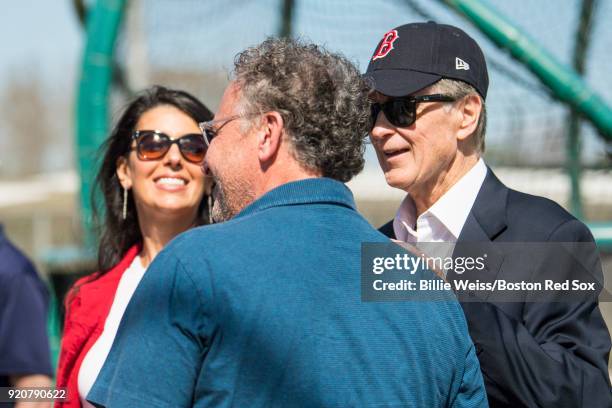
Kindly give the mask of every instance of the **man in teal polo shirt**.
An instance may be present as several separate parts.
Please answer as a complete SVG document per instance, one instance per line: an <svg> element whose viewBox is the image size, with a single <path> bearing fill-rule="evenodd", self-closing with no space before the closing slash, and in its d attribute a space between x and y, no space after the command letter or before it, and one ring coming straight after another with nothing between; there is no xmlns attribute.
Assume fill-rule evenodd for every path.
<svg viewBox="0 0 612 408"><path fill-rule="evenodd" d="M112 349L88 399L101 407L230 407L487 407L479 366L460 306L453 300L434 302L361 302L360 259L362 242L386 242L386 238L357 213L350 191L343 185L363 168L363 138L369 126L368 88L351 62L316 46L291 40L270 39L236 57L234 79L227 88L214 121L201 125L210 146L203 169L216 180L214 218L222 223L191 230L171 242L152 263L127 308Z"/></svg>

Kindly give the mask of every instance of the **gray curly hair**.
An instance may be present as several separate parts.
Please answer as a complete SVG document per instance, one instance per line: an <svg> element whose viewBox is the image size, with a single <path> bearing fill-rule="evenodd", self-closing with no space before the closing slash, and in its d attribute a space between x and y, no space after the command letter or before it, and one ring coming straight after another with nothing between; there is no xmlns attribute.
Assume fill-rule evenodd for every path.
<svg viewBox="0 0 612 408"><path fill-rule="evenodd" d="M273 111L280 113L284 121L284 129L290 141L292 155L304 168L320 172L323 176L346 182L361 171L364 165L364 138L368 131L370 104L367 97L369 89L355 65L343 56L327 51L323 47L293 39L269 38L257 46L248 48L235 57L233 77L241 91L240 107L244 116Z"/></svg>

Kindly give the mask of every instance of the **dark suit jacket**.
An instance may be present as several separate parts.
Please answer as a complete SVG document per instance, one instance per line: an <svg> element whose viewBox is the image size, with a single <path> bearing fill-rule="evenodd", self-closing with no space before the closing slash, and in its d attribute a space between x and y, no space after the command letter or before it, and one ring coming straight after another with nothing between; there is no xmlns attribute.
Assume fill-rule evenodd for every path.
<svg viewBox="0 0 612 408"><path fill-rule="evenodd" d="M461 302L478 355L491 407L612 407L612 397L607 365L611 345L610 337L596 300L577 302ZM492 243L505 242L593 242L592 235L586 226L551 200L522 193L509 189L489 170L457 242L475 242ZM496 246L490 252L501 252L487 261L487 270L481 280L505 279L519 276L529 269L519 257L504 256L503 251ZM598 256L594 256L587 264L588 271L598 282L603 282ZM392 220L379 230L394 239ZM576 269L566 268L565 273L570 280ZM538 273L551 273L545 270L547 262L543 262Z"/></svg>

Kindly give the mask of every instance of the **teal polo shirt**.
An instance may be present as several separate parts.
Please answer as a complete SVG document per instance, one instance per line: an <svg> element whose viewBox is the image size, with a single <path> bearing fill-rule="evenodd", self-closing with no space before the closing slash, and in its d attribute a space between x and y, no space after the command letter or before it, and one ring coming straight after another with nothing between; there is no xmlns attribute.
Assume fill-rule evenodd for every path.
<svg viewBox="0 0 612 408"><path fill-rule="evenodd" d="M450 293L447 302L361 302L360 255L361 242L387 242L387 238L378 232L356 211L352 195L344 185L331 179L315 178L285 184L263 195L230 221L191 230L176 238L158 255L145 274L126 311L110 354L87 399L102 407L122 407L487 407L482 377L461 308Z"/></svg>

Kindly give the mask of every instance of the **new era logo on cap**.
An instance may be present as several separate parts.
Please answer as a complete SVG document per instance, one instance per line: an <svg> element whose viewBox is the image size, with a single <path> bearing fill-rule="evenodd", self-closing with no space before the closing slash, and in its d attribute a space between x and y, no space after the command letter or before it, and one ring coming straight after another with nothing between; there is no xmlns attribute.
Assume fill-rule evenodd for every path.
<svg viewBox="0 0 612 408"><path fill-rule="evenodd" d="M457 70L469 70L470 68L469 64L463 60L458 57L456 57L455 60L455 66Z"/></svg>

